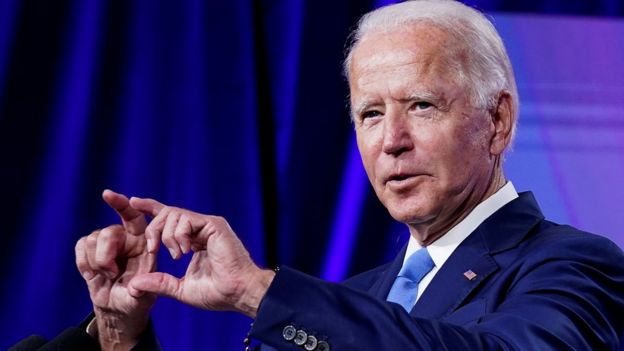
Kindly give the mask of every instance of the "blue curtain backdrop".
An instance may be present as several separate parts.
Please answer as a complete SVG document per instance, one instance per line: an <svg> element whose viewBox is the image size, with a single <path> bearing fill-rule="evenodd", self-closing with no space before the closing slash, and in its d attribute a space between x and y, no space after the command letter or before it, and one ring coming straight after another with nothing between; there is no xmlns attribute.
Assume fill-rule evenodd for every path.
<svg viewBox="0 0 624 351"><path fill-rule="evenodd" d="M169 204L226 217L259 264L270 267L285 264L335 282L391 259L407 238L406 229L392 221L370 190L359 159L346 106L348 91L340 70L346 36L360 15L389 1L231 0L227 1L75 0L0 0L0 131L1 239L0 350L35 332L51 337L66 327L77 324L91 309L87 290L74 265L74 244L80 237L119 220L99 197L105 187L131 195L152 197ZM507 168L520 189L535 189L545 200L545 210L550 216L609 236L622 245L619 235L623 224L617 202L605 202L594 194L619 197L624 167L624 71L621 67L624 44L623 6L620 1L474 1L467 3L493 13L502 35L517 41L507 43L518 72L521 93L527 102L526 123L521 119L520 136ZM238 350L251 321L240 315L199 311L164 298L154 308L153 319L164 348L170 350ZM534 47L533 39L559 29L568 28L551 39L553 44L569 45L569 30L584 38L564 55L549 45ZM189 258L174 262L164 254L159 257L159 269L182 275ZM580 54L579 63L557 76L551 68ZM588 27L594 28L594 36L583 37ZM577 197L576 188L593 188ZM554 86L570 76L578 79ZM562 98L554 105L551 96Z"/></svg>

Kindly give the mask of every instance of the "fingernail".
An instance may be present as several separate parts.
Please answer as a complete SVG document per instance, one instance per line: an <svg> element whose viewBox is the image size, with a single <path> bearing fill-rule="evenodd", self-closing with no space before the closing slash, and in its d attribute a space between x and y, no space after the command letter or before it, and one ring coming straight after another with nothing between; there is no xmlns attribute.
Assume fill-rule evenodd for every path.
<svg viewBox="0 0 624 351"><path fill-rule="evenodd" d="M153 242L151 238L148 238L147 241L147 249L149 253L150 251L150 253L154 251Z"/></svg>
<svg viewBox="0 0 624 351"><path fill-rule="evenodd" d="M185 243L181 243L180 246L183 253L185 254L189 252L189 249Z"/></svg>
<svg viewBox="0 0 624 351"><path fill-rule="evenodd" d="M91 271L84 271L82 275L85 280L90 280L94 277L94 273Z"/></svg>
<svg viewBox="0 0 624 351"><path fill-rule="evenodd" d="M171 249L169 249L170 255L173 257L171 258L177 259L177 252L175 250Z"/></svg>

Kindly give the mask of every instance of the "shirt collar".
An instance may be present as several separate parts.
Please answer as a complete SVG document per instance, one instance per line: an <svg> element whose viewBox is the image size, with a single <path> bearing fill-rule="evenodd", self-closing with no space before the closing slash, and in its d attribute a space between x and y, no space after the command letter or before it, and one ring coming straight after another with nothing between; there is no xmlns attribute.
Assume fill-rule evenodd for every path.
<svg viewBox="0 0 624 351"><path fill-rule="evenodd" d="M478 226L490 216L505 205L519 196L512 183L509 181L504 186L491 196L476 206L463 220L458 223L445 234L429 245L427 249L437 268L441 267L463 240L469 236ZM412 253L421 248L421 246L415 238L410 236L403 264Z"/></svg>

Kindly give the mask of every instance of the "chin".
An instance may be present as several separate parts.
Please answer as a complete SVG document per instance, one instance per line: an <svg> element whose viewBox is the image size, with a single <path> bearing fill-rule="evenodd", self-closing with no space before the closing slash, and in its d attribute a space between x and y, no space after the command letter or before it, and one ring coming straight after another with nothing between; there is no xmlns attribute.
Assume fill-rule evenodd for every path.
<svg viewBox="0 0 624 351"><path fill-rule="evenodd" d="M429 207L416 204L412 203L406 203L405 202L385 205L390 215L396 220L403 223L408 224L414 224L423 223L429 221L433 217L431 209Z"/></svg>

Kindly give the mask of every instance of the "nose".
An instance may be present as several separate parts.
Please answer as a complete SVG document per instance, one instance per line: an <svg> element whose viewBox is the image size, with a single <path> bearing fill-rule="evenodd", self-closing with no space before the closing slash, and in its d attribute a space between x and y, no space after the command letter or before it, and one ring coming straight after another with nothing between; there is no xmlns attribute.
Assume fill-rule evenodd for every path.
<svg viewBox="0 0 624 351"><path fill-rule="evenodd" d="M414 148L414 144L410 132L409 124L406 117L396 114L388 115L384 118L383 143L383 152L390 155L397 156Z"/></svg>

